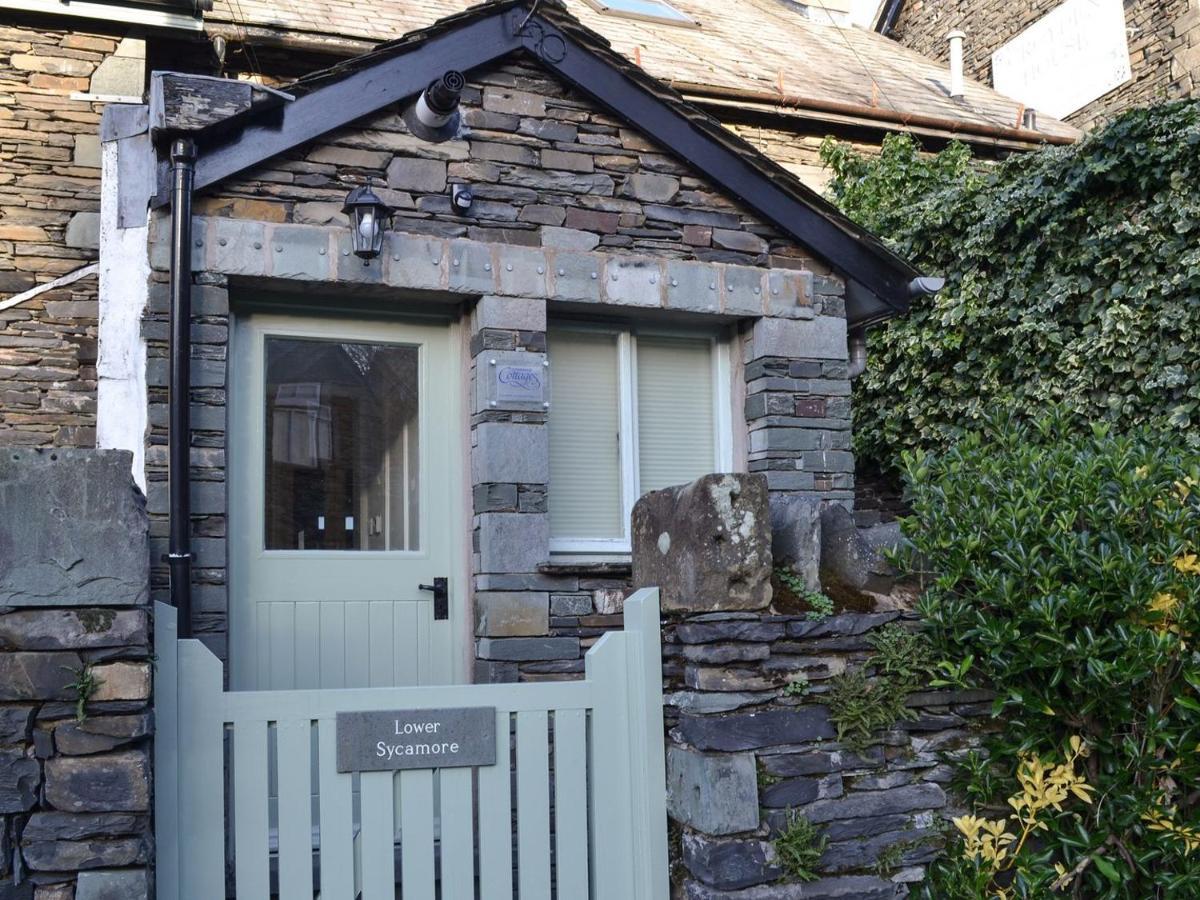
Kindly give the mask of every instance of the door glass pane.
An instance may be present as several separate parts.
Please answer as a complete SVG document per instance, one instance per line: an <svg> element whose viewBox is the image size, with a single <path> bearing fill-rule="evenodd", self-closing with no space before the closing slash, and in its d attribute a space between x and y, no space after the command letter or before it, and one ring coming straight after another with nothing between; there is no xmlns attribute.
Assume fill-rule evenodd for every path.
<svg viewBox="0 0 1200 900"><path fill-rule="evenodd" d="M419 483L418 348L414 346L343 342L283 337L267 337L265 367L265 545L267 550L415 550L419 548Z"/></svg>

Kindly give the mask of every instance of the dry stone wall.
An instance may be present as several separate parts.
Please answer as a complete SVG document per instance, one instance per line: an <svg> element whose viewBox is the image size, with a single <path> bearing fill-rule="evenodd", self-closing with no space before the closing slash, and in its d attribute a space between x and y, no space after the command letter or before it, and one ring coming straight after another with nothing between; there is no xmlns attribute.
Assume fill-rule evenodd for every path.
<svg viewBox="0 0 1200 900"><path fill-rule="evenodd" d="M1200 4L1195 0L1127 0L1124 4L1133 79L1066 118L1071 124L1086 128L1104 121L1122 110L1168 99L1196 96L1200 88ZM947 64L949 52L946 36L951 30L964 30L967 35L964 48L966 75L987 84L991 84L991 56L997 49L1061 4L1062 0L908 0L893 30L896 40L928 57Z"/></svg>
<svg viewBox="0 0 1200 900"><path fill-rule="evenodd" d="M131 454L121 451L7 449L0 453L0 667L0 897L33 900L144 900L150 896L151 828L151 699L152 657L147 570L147 523L143 499L130 478Z"/></svg>

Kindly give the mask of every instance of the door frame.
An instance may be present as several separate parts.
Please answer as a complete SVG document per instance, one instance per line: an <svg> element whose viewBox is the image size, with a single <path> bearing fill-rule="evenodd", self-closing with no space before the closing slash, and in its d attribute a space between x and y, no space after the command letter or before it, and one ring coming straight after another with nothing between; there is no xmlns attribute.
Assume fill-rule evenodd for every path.
<svg viewBox="0 0 1200 900"><path fill-rule="evenodd" d="M237 433L261 405L261 397L246 391L242 378L262 379L264 358L261 345L267 335L322 339L335 337L368 342L381 340L372 327L378 323L445 328L445 340L442 347L447 356L446 370L453 381L445 393L446 407L439 411L425 396L423 406L430 415L443 415L448 418L449 446L444 451L451 454L449 494L453 499L447 512L450 568L449 620L451 684L470 683L474 650L473 582L470 561L470 535L465 530L469 510L469 448L465 415L468 374L464 365L465 332L461 319L442 315L330 314L322 310L281 312L251 305L235 310L230 317L226 386L227 420L226 452L227 460L226 544L234 541L234 497L252 488L251 478L258 468L239 459L244 437ZM235 599L234 588L238 579L238 554L229 546L227 553L226 586L227 608L227 680L232 686L235 668L240 664L234 651L247 611ZM248 400L253 407L242 408Z"/></svg>

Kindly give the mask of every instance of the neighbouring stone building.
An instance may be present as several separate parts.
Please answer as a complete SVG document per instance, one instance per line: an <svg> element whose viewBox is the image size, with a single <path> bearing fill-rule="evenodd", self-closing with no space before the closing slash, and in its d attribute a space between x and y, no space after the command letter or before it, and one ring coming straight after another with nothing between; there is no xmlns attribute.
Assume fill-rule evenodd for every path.
<svg viewBox="0 0 1200 900"><path fill-rule="evenodd" d="M1195 0L1112 0L1112 5L1123 9L1129 77L1064 117L1069 123L1085 128L1093 126L1128 108L1174 99L1195 97L1200 90L1200 7ZM900 7L891 33L896 40L930 58L945 62L949 57L948 34L953 31L965 32L964 60L967 75L984 84L993 84L993 54L1002 46L1065 5L1063 0L952 0L903 0L889 5ZM1101 73L1084 68L1071 73L1070 78L1078 83L1104 77ZM1082 42L1092 41L1091 35L1079 35Z"/></svg>

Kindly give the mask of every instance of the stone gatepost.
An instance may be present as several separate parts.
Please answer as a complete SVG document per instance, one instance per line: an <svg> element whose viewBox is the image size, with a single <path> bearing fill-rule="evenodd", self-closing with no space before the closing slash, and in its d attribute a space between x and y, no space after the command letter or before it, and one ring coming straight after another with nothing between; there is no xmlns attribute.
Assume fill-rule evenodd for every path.
<svg viewBox="0 0 1200 900"><path fill-rule="evenodd" d="M145 900L151 893L151 628L149 619L148 530L145 504L131 477L132 454L125 451L8 449L0 455L0 888L0 897L40 900Z"/></svg>
<svg viewBox="0 0 1200 900"><path fill-rule="evenodd" d="M796 572L814 578L820 539L815 508L805 499L780 504L767 475L715 475L644 496L633 513L633 584L661 588L669 813L673 823L671 845L675 893L690 900L888 900L905 895L941 846L938 821L949 809L943 786L954 775L951 763L976 742L967 727L971 718L988 714L987 696L978 692L924 692L909 696L910 715L856 750L838 741L834 710L821 700L832 678L859 667L872 676L873 635L883 628L912 625L901 612L842 613L820 618L782 605L772 590L772 513L778 544L806 561ZM806 873L790 871L777 847L801 816L814 833L813 845L824 847Z"/></svg>

